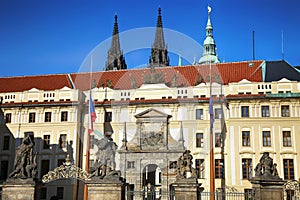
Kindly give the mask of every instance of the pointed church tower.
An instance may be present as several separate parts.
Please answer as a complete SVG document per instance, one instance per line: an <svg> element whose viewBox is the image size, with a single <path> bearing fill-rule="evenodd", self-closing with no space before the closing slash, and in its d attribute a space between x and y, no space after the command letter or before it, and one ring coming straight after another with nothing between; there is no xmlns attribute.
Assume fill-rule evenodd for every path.
<svg viewBox="0 0 300 200"><path fill-rule="evenodd" d="M118 27L117 15L115 15L114 27L113 32L111 46L109 50L108 51L106 66L106 71L112 70L116 70L127 69L127 65L126 64L124 56L123 58L123 53L120 48L119 34Z"/></svg>
<svg viewBox="0 0 300 200"><path fill-rule="evenodd" d="M215 42L213 38L213 29L210 18L211 9L212 8L208 6L208 19L206 27L206 37L203 44L203 54L199 61L199 64L212 63L218 63L220 62L216 52L216 46Z"/></svg>
<svg viewBox="0 0 300 200"><path fill-rule="evenodd" d="M159 8L158 11L158 16L157 21L156 32L155 37L154 44L151 49L151 56L149 60L150 67L153 66L157 67L162 66L169 66L169 59L168 55L167 46L165 45L163 29L162 22L161 12L161 8Z"/></svg>

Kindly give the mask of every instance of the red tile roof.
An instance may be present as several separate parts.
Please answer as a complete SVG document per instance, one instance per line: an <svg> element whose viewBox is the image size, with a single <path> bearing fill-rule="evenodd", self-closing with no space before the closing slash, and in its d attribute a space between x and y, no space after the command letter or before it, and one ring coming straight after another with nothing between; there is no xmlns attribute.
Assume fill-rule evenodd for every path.
<svg viewBox="0 0 300 200"><path fill-rule="evenodd" d="M80 90L88 90L90 85L91 80L95 80L96 87L107 86L107 81L110 80L113 89L126 89L137 88L141 86L146 78L144 77L150 76L151 72L149 68L143 68L141 69L135 69L112 71L85 73L76 73L70 74L71 78L74 83L76 88ZM226 84L233 82L238 82L244 79L254 82L262 82L262 74L260 66L264 61L245 61L243 62L237 62L213 64L212 63L211 70L213 81L217 81ZM68 75L63 75L31 76L18 77L0 78L0 92L13 92L31 90L29 89L36 88L42 90L51 90L60 89L66 86L72 89L72 85L68 78ZM210 65L195 65L191 66L179 66L155 68L155 73L162 76L165 84L171 87L178 86L176 87L192 86L197 85L202 78L203 82L209 81L210 69ZM249 66L251 62L253 65Z"/></svg>
<svg viewBox="0 0 300 200"><path fill-rule="evenodd" d="M211 68L213 80L226 84L233 82L238 82L244 79L254 82L262 82L262 74L260 66L264 61L252 61L246 62L238 62L226 63L212 64ZM186 86L193 86L199 84L199 77L202 77L203 82L209 81L210 71L210 65L194 65L192 66L181 66L167 67L155 68L155 73L160 74L164 77L164 83L169 86L174 87L175 82L177 87ZM143 84L145 77L150 75L150 68L145 68L141 69L121 70L116 71L96 72L92 72L92 80L96 80L97 87L106 86L106 81L111 80L113 89L125 89L138 88ZM91 73L81 73L79 74L71 74L71 76L74 81L76 88L83 90L88 90L90 82ZM253 65L249 65L251 62ZM173 80L177 79L177 81Z"/></svg>
<svg viewBox="0 0 300 200"><path fill-rule="evenodd" d="M48 75L34 76L30 76L10 77L0 78L0 91L1 93L14 92L20 92L29 90L33 88L37 88L36 89L49 91L51 90L60 89L66 86L67 87L72 88L72 86L67 75L66 74L62 74L60 75Z"/></svg>

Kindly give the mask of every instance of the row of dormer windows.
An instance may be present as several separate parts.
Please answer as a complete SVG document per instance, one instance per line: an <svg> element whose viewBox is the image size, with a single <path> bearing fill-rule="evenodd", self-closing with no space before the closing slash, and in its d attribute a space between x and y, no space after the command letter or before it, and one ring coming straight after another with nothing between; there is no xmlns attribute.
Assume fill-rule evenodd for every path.
<svg viewBox="0 0 300 200"><path fill-rule="evenodd" d="M55 93L54 92L50 92L48 93L44 93L43 97L44 95L44 98L54 98L55 97Z"/></svg>
<svg viewBox="0 0 300 200"><path fill-rule="evenodd" d="M124 96L130 96L130 92L121 92L121 97Z"/></svg>
<svg viewBox="0 0 300 200"><path fill-rule="evenodd" d="M187 94L187 89L183 90L182 88L181 90L177 90L177 94Z"/></svg>
<svg viewBox="0 0 300 200"><path fill-rule="evenodd" d="M15 95L13 94L9 94L11 95L5 95L4 98L6 100L11 100L15 99Z"/></svg>
<svg viewBox="0 0 300 200"><path fill-rule="evenodd" d="M258 89L267 89L267 91L258 91L258 94L271 94L272 92L270 91L271 87L271 84L267 84L263 85L257 85ZM56 94L53 92L46 92L48 93L44 93L43 96L45 99L42 101L47 102L54 102L54 99ZM177 98L193 98L189 96L188 95L188 89L178 89L177 92ZM7 100L2 103L14 103L15 101L16 95L14 94L7 94L6 96L5 94L3 100ZM120 100L130 100L130 95L132 94L128 91L124 91L120 92L121 96L120 95ZM238 94L249 94L247 95L253 94L257 94L250 91L238 91ZM290 90L278 90L278 94L287 93L292 93L292 91ZM37 102L40 101L36 98L29 98L28 102ZM201 97L206 97L206 95L202 95L196 95L192 96L197 98ZM59 101L70 101L70 99L59 99ZM220 94L219 96L223 96L225 95ZM97 99L93 100L96 101L100 101ZM116 100L114 99L109 99L112 100Z"/></svg>
<svg viewBox="0 0 300 200"><path fill-rule="evenodd" d="M271 84L264 84L266 85L262 84L261 85L257 85L257 88L260 89L272 89L272 88Z"/></svg>

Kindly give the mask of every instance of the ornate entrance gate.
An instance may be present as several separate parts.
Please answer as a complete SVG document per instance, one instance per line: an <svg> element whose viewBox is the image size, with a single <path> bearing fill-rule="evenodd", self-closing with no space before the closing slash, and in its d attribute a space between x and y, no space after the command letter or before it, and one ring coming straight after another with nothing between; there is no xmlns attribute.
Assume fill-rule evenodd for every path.
<svg viewBox="0 0 300 200"><path fill-rule="evenodd" d="M124 175L124 178L127 180L130 187L127 191L127 199L142 200L155 200L159 199L164 200L169 200L171 195L169 187L175 180L175 170L174 165L185 150L183 136L183 129L178 133L179 135L178 141L173 138L169 125L169 120L172 116L154 108L150 108L136 115L135 114L136 122L136 131L131 140L127 142L127 137L126 132L124 133L123 146L117 151L120 155L120 169Z"/></svg>
<svg viewBox="0 0 300 200"><path fill-rule="evenodd" d="M83 181L85 181L89 180L90 174L84 171L78 167L72 164L70 161L69 155L67 155L66 162L62 163L64 164L56 168L52 171L50 171L45 175L42 178L42 182L44 183L48 183L56 180L63 179L73 178L76 179Z"/></svg>
<svg viewBox="0 0 300 200"><path fill-rule="evenodd" d="M44 190L46 191L45 195L41 190L41 193L44 198L49 195L49 197L53 197L54 196L59 197L64 199L79 198L83 197L83 188L86 181L88 181L91 175L80 168L72 164L69 155L67 155L65 162L61 165L54 169L55 170L50 171L42 177L42 182L48 185L46 186L51 192Z"/></svg>
<svg viewBox="0 0 300 200"><path fill-rule="evenodd" d="M300 186L299 182L295 180L290 180L292 181L287 181L284 186L284 199L287 200L300 200Z"/></svg>

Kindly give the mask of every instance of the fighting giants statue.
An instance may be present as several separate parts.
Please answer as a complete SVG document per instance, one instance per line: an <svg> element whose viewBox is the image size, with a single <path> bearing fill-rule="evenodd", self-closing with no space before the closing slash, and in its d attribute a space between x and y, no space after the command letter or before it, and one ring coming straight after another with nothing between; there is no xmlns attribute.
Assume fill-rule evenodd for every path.
<svg viewBox="0 0 300 200"><path fill-rule="evenodd" d="M279 178L277 168L276 169L277 164L275 163L273 163L273 159L269 156L269 152L265 152L260 159L260 161L257 165L254 170L255 172L255 177L272 178Z"/></svg>
<svg viewBox="0 0 300 200"><path fill-rule="evenodd" d="M36 157L37 153L33 153L33 151L34 143L29 135L22 140L22 141L21 145L17 147L16 152L14 166L14 171L13 171L9 174L9 178L20 178L24 179L29 178L34 178L36 177L37 169Z"/></svg>
<svg viewBox="0 0 300 200"><path fill-rule="evenodd" d="M178 159L176 173L177 174L176 177L178 179L187 179L185 178L192 179L197 179L197 172L192 166L192 160L193 158L191 154L190 155L190 150L186 150L180 158Z"/></svg>
<svg viewBox="0 0 300 200"><path fill-rule="evenodd" d="M107 138L108 137L105 137L100 140L98 140L95 142L98 148L98 150L96 154L96 161L94 165L94 166L89 169L89 173L91 174L91 177L99 177L100 179L112 177L116 176L120 176L120 172L115 170L116 165L115 162L115 154L117 149L117 145L116 144L111 137Z"/></svg>

